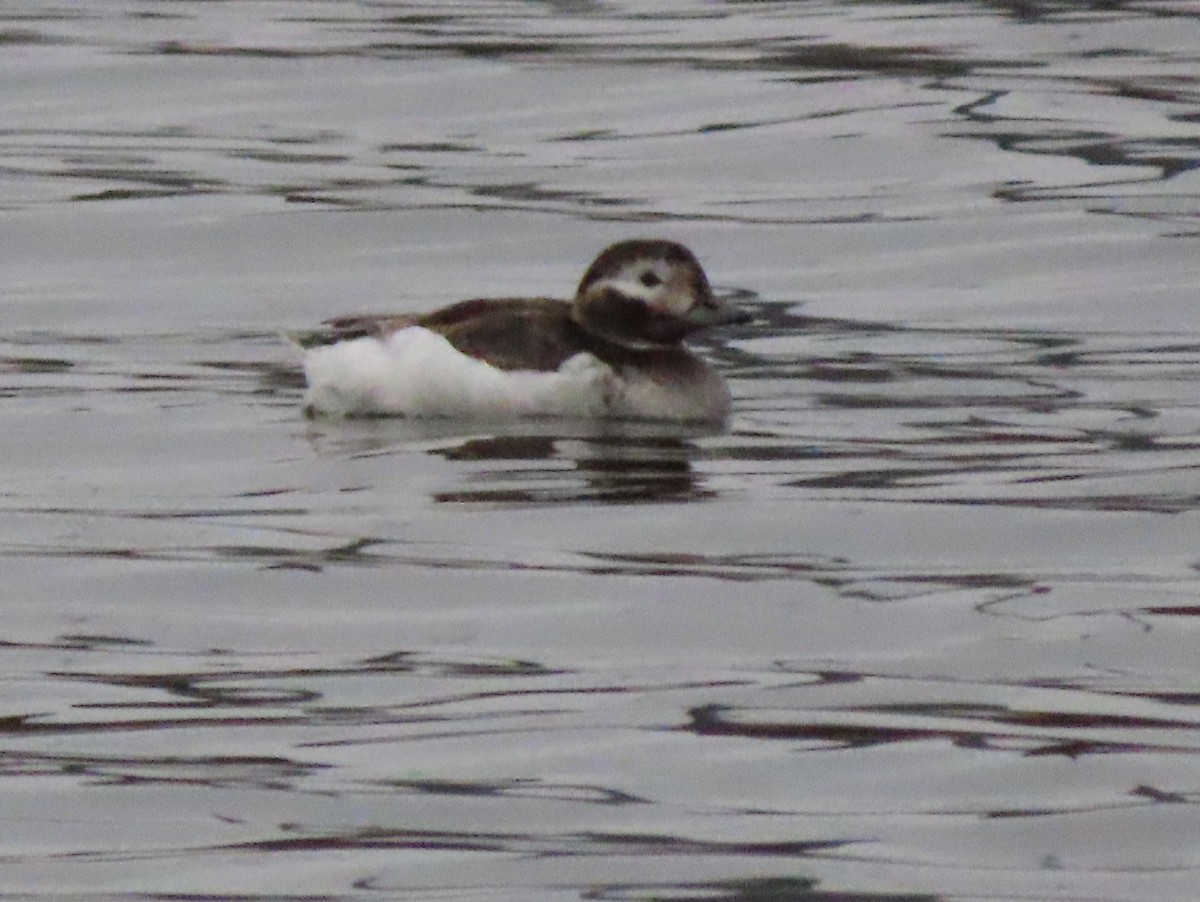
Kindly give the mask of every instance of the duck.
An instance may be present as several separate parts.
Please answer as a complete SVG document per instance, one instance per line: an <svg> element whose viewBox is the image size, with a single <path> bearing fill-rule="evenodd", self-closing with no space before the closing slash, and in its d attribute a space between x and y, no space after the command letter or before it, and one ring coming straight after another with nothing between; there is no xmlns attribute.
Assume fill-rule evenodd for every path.
<svg viewBox="0 0 1200 902"><path fill-rule="evenodd" d="M727 385L713 367L684 344L684 340L711 328L748 323L752 314L715 295L697 257L680 243L661 239L629 239L607 246L586 269L572 299L513 297L465 300L422 314L342 316L325 321L320 329L293 338L304 350L306 389L302 407L308 417L414 416L495 419L542 416L593 419L723 423L731 414L731 397Z"/></svg>

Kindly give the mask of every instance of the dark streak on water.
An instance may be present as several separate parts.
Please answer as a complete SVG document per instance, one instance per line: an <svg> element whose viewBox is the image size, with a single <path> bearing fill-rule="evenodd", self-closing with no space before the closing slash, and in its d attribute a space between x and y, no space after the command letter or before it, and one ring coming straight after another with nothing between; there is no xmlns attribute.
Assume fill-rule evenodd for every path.
<svg viewBox="0 0 1200 902"><path fill-rule="evenodd" d="M587 825L593 805L658 809L654 794L613 783L532 778L343 777L324 751L457 741L537 747L548 737L592 730L582 699L605 695L676 698L686 706L684 720L632 728L674 731L713 742L779 743L792 755L920 747L1029 760L1137 758L1185 762L1196 753L1195 691L1182 684L1088 677L940 677L952 698L871 701L880 687L922 676L869 669L822 671L778 661L773 675L734 670L693 682L603 673L540 660L437 657L410 649L318 666L285 652L276 666L245 666L250 649L218 648L188 655L139 636L65 632L45 642L4 641L4 650L43 660L41 678L75 700L66 708L8 709L0 734L21 743L0 753L0 778L68 778L85 790L297 794L304 798L429 798L453 813L457 803L564 805L579 810L575 824L534 831L324 825L320 813L276 825L269 838L175 844L133 852L84 848L59 859L62 868L252 855L409 852L575 859L721 862L871 860L868 812L847 815L859 826L839 839L709 839L639 826L613 831ZM560 432L560 427L424 439L420 453L454 468L453 488L429 491L430 502L493 510L608 504L720 504L734 495L858 505L908 501L1011 509L1188 514L1197 510L1197 418L1190 387L1200 382L1200 344L1168 336L1122 336L935 328L803 316L785 305L756 303L757 324L710 348L739 394L739 422L727 437ZM117 483L86 498L19 489L6 492L5 517L45 519L52 526L0 547L9 561L114 561L149 566L256 566L264 572L486 572L593 579L698 580L731 586L806 584L846 603L913 604L961 595L985 618L1121 618L1150 632L1195 613L1198 577L1134 571L1066 573L1055 567L888 567L810 553L607 551L582 546L556 559L522 551L422 542L397 534L338 535L320 522L363 493L325 500L277 478L245 484L225 499L124 495ZM302 387L271 336L251 333L161 336L24 336L5 347L2 396L22 405L60 399L84 409L147 403L151 410L245 404L259 421L292 421ZM1191 809L1196 795L1163 772L1104 802L988 799L958 811L987 822L1145 812L1166 805ZM660 885L607 878L597 898L868 899L872 894L823 892L799 878ZM318 454L334 462L395 457L404 432L384 424L319 428L335 444ZM226 752L164 755L102 751L119 735L195 734L219 735ZM184 526L183 539L72 538L58 526L78 519ZM1052 611L1043 602L1073 587L1104 592L1123 584L1136 591L1114 609ZM293 736L294 756L234 751L239 734L266 738L281 731ZM358 892L406 893L404 881L363 875L349 893L304 898L354 898ZM753 796L735 818L805 818ZM39 737L92 737L100 752L55 751ZM338 686L363 681L380 684L359 702ZM820 352L796 355L785 340L808 337ZM1074 695L1073 711L1044 706L1062 694ZM817 689L833 693L825 705L800 700ZM708 474L715 464L731 487L717 489ZM237 538L247 523L269 542ZM932 816L917 799L905 801L913 816ZM699 803L708 816L735 817L710 803ZM1047 693L1041 705L1019 700L1035 690ZM921 898L901 892L874 894L877 899ZM71 655L71 666L47 665L57 655ZM1110 712L1137 699L1136 714ZM760 340L785 351L755 350Z"/></svg>
<svg viewBox="0 0 1200 902"><path fill-rule="evenodd" d="M80 5L0 11L0 222L6 303L0 310L0 810L0 894L12 899L533 899L658 900L1193 899L1196 888L1197 626L1200 603L1200 325L1195 314L1200 14L1191 2L993 2L722 3L667 12L584 2L447 7L325 3ZM705 248L714 279L757 317L702 348L730 379L737 413L729 433L566 423L305 422L297 360L278 334L360 302L419 303L502 284L559 284L566 263L610 235L669 228Z"/></svg>
<svg viewBox="0 0 1200 902"><path fill-rule="evenodd" d="M745 15L739 4L672 21L690 24L676 30L647 16L587 5L564 14L579 23L579 34L497 40L496 31L544 28L557 19L511 9L479 14L379 16L361 12L284 16L298 46L286 47L172 39L141 45L121 30L89 38L109 53L277 60L335 59L400 60L464 58L569 69L582 66L625 67L677 66L702 72L754 73L770 79L796 71L803 84L841 83L869 78L923 80L933 92L969 89L979 95L954 107L941 137L989 141L1007 153L1076 158L1115 177L1073 185L1009 183L996 187L993 197L1010 201L1094 201L1093 211L1183 224L1176 236L1196 235L1194 204L1179 205L1180 196L1128 198L1139 184L1166 192L1166 184L1198 167L1200 146L1194 134L1124 136L1118 106L1110 128L1075 127L1071 119L1047 124L1007 112L1006 103L1034 85L1080 97L1143 101L1161 107L1166 123L1192 123L1200 92L1193 78L1153 74L1154 52L1100 45L1069 56L1056 49L998 58L972 57L964 47L852 44L813 38L803 13L764 3L763 12L782 11L772 22L797 34L770 36L756 28L705 44L693 39ZM285 201L364 211L408 209L421 197L437 207L452 202L469 208L552 212L629 222L696 221L790 224L905 221L904 210L852 212L809 202L801 211L731 212L728 203L699 204L674 197L674 208L655 208L654 198L520 180L496 182L491 166L520 155L478 139L392 142L350 150L350 136L340 131L203 133L172 123L146 131L103 129L5 129L0 148L9 178L53 178L58 184L91 183L104 187L71 193L65 200L111 201L227 194L273 195ZM993 10L1023 23L1107 23L1123 16L1168 19L1178 28L1193 27L1200 17L1187 3L1053 3L969 4L968 22ZM728 130L757 129L862 111L850 105L779 118L752 118L691 124L677 134L701 135ZM627 127L545 136L542 140L584 142L636 139L639 131ZM10 44L55 42L55 38L32 30L9 31ZM883 21L905 15L889 2L852 4L863 15L878 6ZM1150 75L1124 74L1121 63L1147 65ZM560 169L575 170L589 161L582 152ZM188 168L206 157L211 176ZM483 181L472 180L482 163L490 164ZM650 138L673 134L657 123ZM229 169L228 160L259 165ZM705 200L704 187L697 185L695 200ZM326 46L327 34L336 35L336 46ZM381 40L392 32L403 39ZM108 19L99 8L91 16Z"/></svg>

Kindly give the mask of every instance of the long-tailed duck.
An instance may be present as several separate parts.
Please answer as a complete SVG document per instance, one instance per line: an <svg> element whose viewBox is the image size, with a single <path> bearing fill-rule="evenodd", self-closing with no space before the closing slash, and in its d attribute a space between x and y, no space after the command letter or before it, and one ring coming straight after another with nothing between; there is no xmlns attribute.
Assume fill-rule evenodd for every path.
<svg viewBox="0 0 1200 902"><path fill-rule="evenodd" d="M620 241L604 250L587 269L572 300L512 298L466 300L426 314L349 316L326 321L324 329L296 339L307 349L304 364L308 387L304 401L305 413L350 416L395 415L497 418L537 415L597 418L721 422L730 414L730 396L724 381L709 365L682 345L683 338L710 327L748 322L751 316L714 296L704 271L689 249L667 240Z"/></svg>

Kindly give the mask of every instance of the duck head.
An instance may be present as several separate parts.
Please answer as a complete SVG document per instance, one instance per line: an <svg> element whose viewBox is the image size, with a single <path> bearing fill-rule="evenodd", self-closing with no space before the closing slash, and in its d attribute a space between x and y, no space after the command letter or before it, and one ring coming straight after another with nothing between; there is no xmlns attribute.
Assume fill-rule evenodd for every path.
<svg viewBox="0 0 1200 902"><path fill-rule="evenodd" d="M715 297L703 269L692 253L680 244L658 239L637 239L619 242L607 248L593 261L580 282L572 308L572 318L585 331L604 340L635 350L661 349L676 345L689 335L716 326L749 322L751 315Z"/></svg>

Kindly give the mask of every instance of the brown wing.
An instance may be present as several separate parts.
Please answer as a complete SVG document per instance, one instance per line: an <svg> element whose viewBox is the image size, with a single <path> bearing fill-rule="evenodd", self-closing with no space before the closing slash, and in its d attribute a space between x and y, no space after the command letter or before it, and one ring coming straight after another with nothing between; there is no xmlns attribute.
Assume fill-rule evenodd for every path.
<svg viewBox="0 0 1200 902"><path fill-rule="evenodd" d="M401 328L415 324L416 316L374 315L350 315L324 321L321 327L309 332L291 334L292 339L301 346L307 348L336 343L362 337L379 337Z"/></svg>
<svg viewBox="0 0 1200 902"><path fill-rule="evenodd" d="M572 355L588 348L588 339L570 318L570 303L552 299L476 299L463 301L430 313L410 315L355 315L335 318L325 322L322 329L292 337L302 346L309 347L369 336L380 337L410 326L417 325L440 334L462 353L501 369L553 371Z"/></svg>
<svg viewBox="0 0 1200 902"><path fill-rule="evenodd" d="M568 302L546 299L500 299L465 301L417 318L415 324L440 333L460 352L504 370L555 370L569 357L584 349L585 338L570 317L570 306Z"/></svg>

